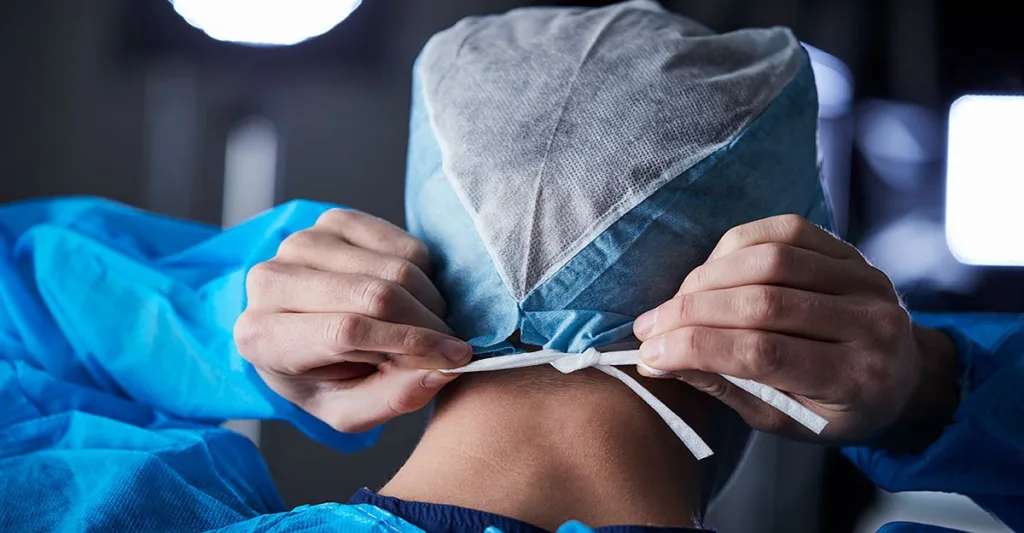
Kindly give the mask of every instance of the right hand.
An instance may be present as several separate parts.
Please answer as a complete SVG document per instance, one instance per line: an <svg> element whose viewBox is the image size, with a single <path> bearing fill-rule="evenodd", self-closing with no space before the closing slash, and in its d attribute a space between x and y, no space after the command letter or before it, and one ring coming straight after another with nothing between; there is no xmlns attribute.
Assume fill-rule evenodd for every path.
<svg viewBox="0 0 1024 533"><path fill-rule="evenodd" d="M856 248L799 216L781 215L738 226L725 234L707 262L688 274L674 298L638 318L633 327L641 344L641 357L649 367L670 373L735 409L753 429L787 436L843 444L868 445L907 452L921 449L939 436L959 403L955 346L944 333L914 326L889 278L869 263ZM724 379L721 374L756 380L785 392L830 423L820 435L813 434L777 410Z"/></svg>
<svg viewBox="0 0 1024 533"><path fill-rule="evenodd" d="M457 377L435 371L460 366L470 361L473 350L464 342L453 337L444 322L445 302L428 277L429 259L425 245L397 227L381 219L356 211L336 209L324 213L313 227L285 238L274 258L252 268L247 277L248 307L236 323L234 334L240 354L252 363L269 388L339 431L352 433L368 430L395 417L424 407L443 386Z"/></svg>

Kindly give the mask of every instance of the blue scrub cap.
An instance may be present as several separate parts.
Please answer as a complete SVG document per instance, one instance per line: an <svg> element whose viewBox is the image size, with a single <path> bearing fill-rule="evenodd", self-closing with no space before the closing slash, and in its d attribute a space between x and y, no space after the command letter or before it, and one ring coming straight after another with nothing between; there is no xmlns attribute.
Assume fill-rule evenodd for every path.
<svg viewBox="0 0 1024 533"><path fill-rule="evenodd" d="M501 15L468 18L431 38L415 64L407 179L407 218L411 232L426 242L437 260L437 282L449 305L449 325L482 356L516 352L508 340L518 329L522 343L575 353L630 338L633 318L672 297L689 271L703 262L720 237L732 226L778 214L795 213L828 227L830 219L819 177L816 136L817 96L807 55L791 32L784 28L750 29L717 35L691 20L666 12L654 2L636 0L602 8L524 8Z"/></svg>

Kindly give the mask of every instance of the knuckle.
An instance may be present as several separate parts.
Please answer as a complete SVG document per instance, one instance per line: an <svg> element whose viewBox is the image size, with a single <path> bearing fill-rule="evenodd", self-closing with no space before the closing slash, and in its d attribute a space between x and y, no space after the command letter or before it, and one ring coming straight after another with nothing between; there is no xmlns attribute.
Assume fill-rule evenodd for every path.
<svg viewBox="0 0 1024 533"><path fill-rule="evenodd" d="M684 357L688 359L695 355L700 353L705 343L706 332L702 328L696 327L691 327L680 330L679 347L683 353Z"/></svg>
<svg viewBox="0 0 1024 533"><path fill-rule="evenodd" d="M869 286L880 291L888 296L896 297L895 289L890 277L881 270L874 266L870 266L867 276L867 281Z"/></svg>
<svg viewBox="0 0 1024 533"><path fill-rule="evenodd" d="M767 243L765 247L763 262L763 267L767 275L772 279L776 279L793 270L796 264L796 255L794 250L789 246L779 243Z"/></svg>
<svg viewBox="0 0 1024 533"><path fill-rule="evenodd" d="M742 343L743 349L742 357L752 376L766 376L776 374L780 368L780 352L778 344L770 334L754 332L747 335Z"/></svg>
<svg viewBox="0 0 1024 533"><path fill-rule="evenodd" d="M669 318L679 324L686 324L688 319L692 312L692 304L694 299L692 295L688 294L682 294L673 299L671 306L671 311L669 314Z"/></svg>
<svg viewBox="0 0 1024 533"><path fill-rule="evenodd" d="M403 256L407 260L414 265L423 265L425 266L430 264L430 255L427 246L421 241L411 237L404 251Z"/></svg>
<svg viewBox="0 0 1024 533"><path fill-rule="evenodd" d="M431 341L431 336L427 331L416 328L413 328L405 333L402 343L406 350L406 353L415 354L422 354L428 352L433 343Z"/></svg>
<svg viewBox="0 0 1024 533"><path fill-rule="evenodd" d="M705 265L701 265L692 270L687 280L684 280L684 285L688 280L691 285L691 291L700 291L708 287L710 282L708 270Z"/></svg>
<svg viewBox="0 0 1024 533"><path fill-rule="evenodd" d="M267 291L277 284L282 273L280 266L275 261L268 261L254 265L246 275L246 290L251 299L254 296L258 296Z"/></svg>
<svg viewBox="0 0 1024 533"><path fill-rule="evenodd" d="M751 322L759 325L772 321L778 315L779 299L776 290L768 286L755 286L746 290L739 303L739 311L741 315Z"/></svg>
<svg viewBox="0 0 1024 533"><path fill-rule="evenodd" d="M356 216L356 211L338 208L332 208L319 216L314 226L342 227L352 222Z"/></svg>
<svg viewBox="0 0 1024 533"><path fill-rule="evenodd" d="M901 307L896 305L890 305L876 312L876 319L871 320L872 328L875 332L878 338L884 343L888 343L899 340L909 333L911 328L911 320L908 313Z"/></svg>
<svg viewBox="0 0 1024 533"><path fill-rule="evenodd" d="M315 237L311 232L303 230L292 234L284 239L278 249L278 257L292 258L301 256L306 250L315 245Z"/></svg>
<svg viewBox="0 0 1024 533"><path fill-rule="evenodd" d="M365 283L362 298L370 314L379 317L388 315L393 313L398 302L399 291L399 287L396 283L383 280L375 280Z"/></svg>
<svg viewBox="0 0 1024 533"><path fill-rule="evenodd" d="M260 343L262 337L261 330L256 323L254 318L251 312L243 312L236 321L233 328L233 337L237 348L239 352L243 357L252 362L253 348Z"/></svg>
<svg viewBox="0 0 1024 533"><path fill-rule="evenodd" d="M384 268L384 272L382 275L384 278L406 287L410 286L415 278L418 270L417 266L411 262L404 260L396 260L388 263Z"/></svg>
<svg viewBox="0 0 1024 533"><path fill-rule="evenodd" d="M326 340L329 346L335 349L340 350L356 349L363 346L366 342L369 336L369 329L370 325L360 316L346 313L338 316L328 321L328 325L326 333Z"/></svg>
<svg viewBox="0 0 1024 533"><path fill-rule="evenodd" d="M801 216L793 214L786 214L775 217L774 222L778 231L779 237L782 242L795 242L808 228L809 222Z"/></svg>
<svg viewBox="0 0 1024 533"><path fill-rule="evenodd" d="M738 245L746 241L750 232L749 225L741 225L729 229L722 237L719 242L719 246L728 249L738 248Z"/></svg>

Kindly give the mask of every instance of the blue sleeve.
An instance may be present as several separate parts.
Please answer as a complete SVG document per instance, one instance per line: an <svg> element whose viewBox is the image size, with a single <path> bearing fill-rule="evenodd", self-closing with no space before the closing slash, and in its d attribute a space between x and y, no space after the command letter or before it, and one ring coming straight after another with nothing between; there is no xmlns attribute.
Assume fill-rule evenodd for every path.
<svg viewBox="0 0 1024 533"><path fill-rule="evenodd" d="M294 530L290 523L314 532L359 523L356 508L330 505L309 513L287 513L258 450L246 438L218 426L226 418L283 419L297 426L308 435L343 451L372 445L377 432L354 435L339 434L270 391L234 348L232 325L245 306L244 278L249 267L272 256L285 236L310 226L330 206L306 202L289 203L229 230L163 218L103 200L80 198L26 202L0 207L0 500L9 503L0 515L0 531L201 531L222 528L240 531Z"/></svg>
<svg viewBox="0 0 1024 533"><path fill-rule="evenodd" d="M71 198L18 203L0 207L0 360L17 363L54 378L137 403L181 420L215 424L227 418L287 420L314 439L346 452L372 445L379 430L357 435L340 434L269 390L247 362L238 355L233 342L233 324L245 306L245 275L250 267L273 256L284 237L313 225L320 214L333 206L305 201L290 202L229 230L162 217L108 201L88 198Z"/></svg>
<svg viewBox="0 0 1024 533"><path fill-rule="evenodd" d="M1024 530L1024 315L916 315L915 319L919 324L944 330L956 342L964 395L953 421L930 447L918 455L895 455L882 450L861 447L847 448L843 452L880 487L889 491L937 491L958 493L968 496L1014 530Z"/></svg>

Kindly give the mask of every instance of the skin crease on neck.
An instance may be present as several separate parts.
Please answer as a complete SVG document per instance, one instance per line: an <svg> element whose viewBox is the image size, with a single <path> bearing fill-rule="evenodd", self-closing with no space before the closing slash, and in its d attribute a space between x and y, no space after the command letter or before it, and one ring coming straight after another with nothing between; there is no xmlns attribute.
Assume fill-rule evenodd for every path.
<svg viewBox="0 0 1024 533"><path fill-rule="evenodd" d="M552 531L567 520L578 520L593 527L620 525L696 527L702 468L659 416L622 383L592 368L566 375L546 366L464 375L445 388L438 400L435 415L409 460L379 494L407 500L459 506L508 516ZM675 380L657 380L639 377L641 383L687 421L700 434L706 434L710 398Z"/></svg>

